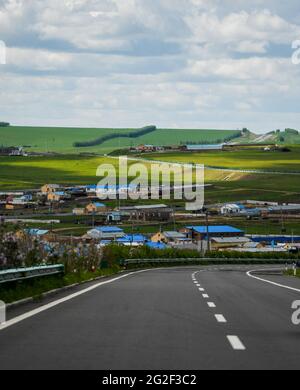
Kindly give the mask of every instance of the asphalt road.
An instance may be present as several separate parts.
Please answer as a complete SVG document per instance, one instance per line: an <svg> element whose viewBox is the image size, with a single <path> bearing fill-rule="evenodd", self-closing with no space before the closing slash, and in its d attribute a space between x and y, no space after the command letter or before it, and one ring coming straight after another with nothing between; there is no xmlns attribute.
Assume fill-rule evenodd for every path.
<svg viewBox="0 0 300 390"><path fill-rule="evenodd" d="M16 324L10 318L5 329L0 327L0 369L93 369L97 370L126 369L196 369L300 369L300 326L291 324L292 302L300 298L300 280L276 275L257 275L276 283L287 285L299 290L291 290L255 279L247 275L245 266L222 266L204 268L196 267L152 270L129 275L94 288L95 284L90 285L91 290L83 293L83 287L75 291L79 296L68 299L73 290L51 299L67 298L67 300L48 308L43 307L25 308L30 309L44 310L24 319L19 317L25 309L18 308Z"/></svg>

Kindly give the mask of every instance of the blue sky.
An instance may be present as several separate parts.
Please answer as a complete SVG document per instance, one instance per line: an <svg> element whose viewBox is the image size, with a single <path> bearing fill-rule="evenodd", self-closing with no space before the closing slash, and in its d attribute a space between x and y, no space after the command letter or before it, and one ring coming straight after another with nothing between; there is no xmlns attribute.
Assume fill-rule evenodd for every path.
<svg viewBox="0 0 300 390"><path fill-rule="evenodd" d="M137 127L153 123L159 127L200 128L238 128L247 127L257 132L289 127L300 129L299 103L300 99L300 66L292 63L292 42L300 39L300 1L258 0L249 1L237 0L12 0L0 0L0 40L6 44L6 65L0 65L0 94L1 120L21 125L83 126L96 127Z"/></svg>

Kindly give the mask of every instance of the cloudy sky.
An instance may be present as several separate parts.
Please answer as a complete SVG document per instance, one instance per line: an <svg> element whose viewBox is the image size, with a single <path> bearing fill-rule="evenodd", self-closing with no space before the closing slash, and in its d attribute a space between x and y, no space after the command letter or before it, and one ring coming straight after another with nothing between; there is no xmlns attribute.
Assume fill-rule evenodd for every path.
<svg viewBox="0 0 300 390"><path fill-rule="evenodd" d="M149 124L155 124L160 127L201 128L238 128L247 127L258 132L289 127L300 129L300 66L292 63L292 42L300 39L300 9L299 0L206 0L0 0L0 40L6 44L6 65L0 65L0 119L21 125L40 125L106 127L137 127Z"/></svg>

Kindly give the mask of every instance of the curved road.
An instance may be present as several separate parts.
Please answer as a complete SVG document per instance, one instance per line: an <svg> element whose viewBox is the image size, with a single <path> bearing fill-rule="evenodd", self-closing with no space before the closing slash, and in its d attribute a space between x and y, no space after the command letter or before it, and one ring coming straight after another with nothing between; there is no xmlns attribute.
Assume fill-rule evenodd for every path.
<svg viewBox="0 0 300 390"><path fill-rule="evenodd" d="M10 311L7 325L0 327L0 369L95 369L99 370L122 369L196 369L300 369L300 326L291 324L292 302L300 298L300 280L278 275L270 275L264 271L259 276L246 273L251 269L244 266L220 266L216 267L189 267L151 270L137 273L125 274L121 276L79 287L50 299L41 306L34 304ZM286 289L277 284L288 285L294 289ZM259 279L267 279L275 284L268 283ZM255 280L251 275L261 278Z"/></svg>
<svg viewBox="0 0 300 390"><path fill-rule="evenodd" d="M203 166L207 170L220 171L238 173L264 174L279 175L300 175L300 171L275 171L259 169L248 169L230 168L222 167L197 164L193 164L194 167L199 166ZM166 164L186 166L190 166L192 164L188 163L180 162L164 160L154 160L145 158L133 157L128 157L127 155L127 160L130 161L143 162L149 164L153 163L156 164ZM111 156L105 155L104 157L112 159L120 159L116 156Z"/></svg>

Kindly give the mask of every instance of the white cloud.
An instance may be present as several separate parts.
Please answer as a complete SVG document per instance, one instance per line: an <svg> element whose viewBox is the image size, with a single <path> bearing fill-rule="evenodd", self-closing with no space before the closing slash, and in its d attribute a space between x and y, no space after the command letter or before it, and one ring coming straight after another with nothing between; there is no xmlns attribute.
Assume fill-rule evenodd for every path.
<svg viewBox="0 0 300 390"><path fill-rule="evenodd" d="M295 16L298 11L297 2L293 0L283 8L279 0L254 1L246 5L244 1L164 0L0 0L0 37L7 45L7 65L0 67L0 85L1 89L0 100L3 118L13 123L104 126L140 126L146 123L156 123L160 126L201 127L229 127L233 128L245 126L259 130L270 130L279 126L286 121L286 127L300 126L297 104L300 94L296 87L300 81L300 68L291 63L291 42L300 38L300 23ZM268 120L271 112L275 123Z"/></svg>

